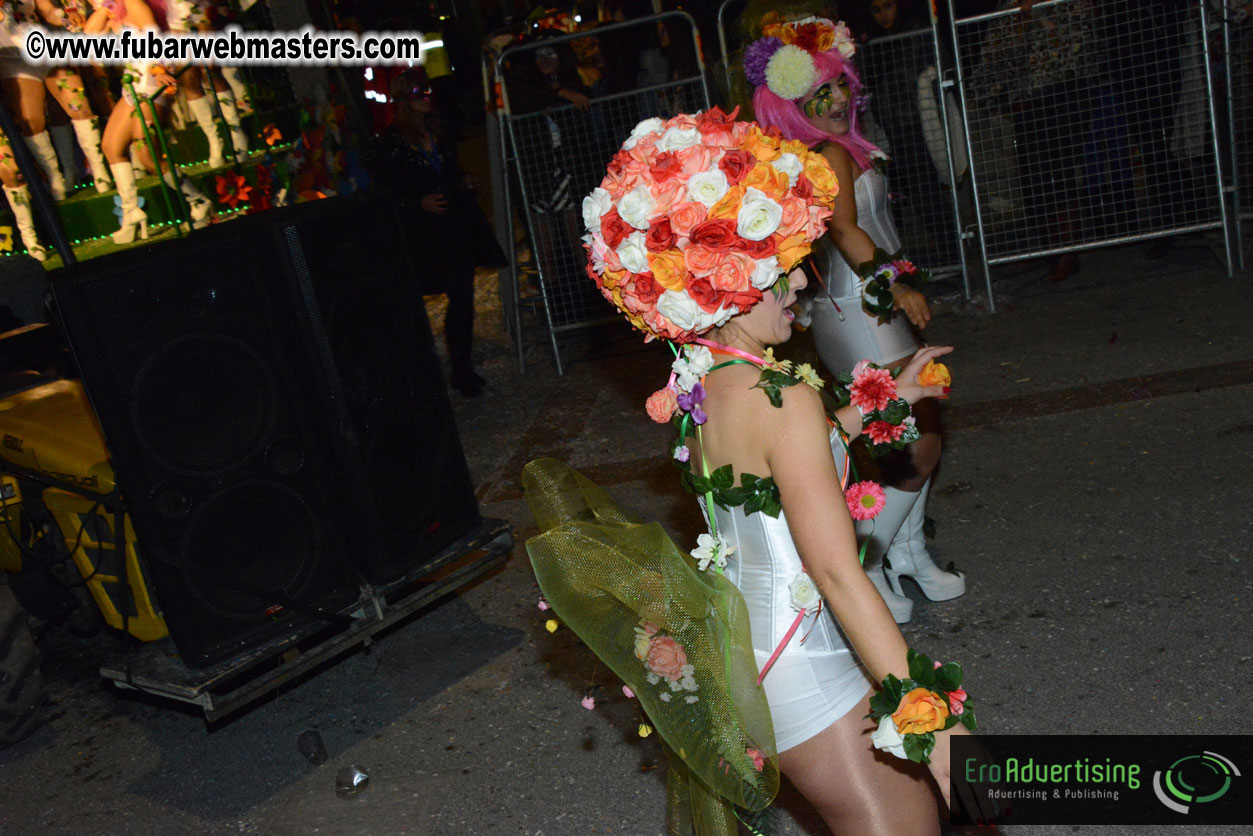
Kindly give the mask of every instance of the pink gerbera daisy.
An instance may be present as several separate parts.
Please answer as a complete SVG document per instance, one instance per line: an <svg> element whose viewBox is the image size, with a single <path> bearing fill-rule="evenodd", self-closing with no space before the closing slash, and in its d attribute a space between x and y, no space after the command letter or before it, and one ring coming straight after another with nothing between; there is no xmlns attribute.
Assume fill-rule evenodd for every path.
<svg viewBox="0 0 1253 836"><path fill-rule="evenodd" d="M885 421L873 421L864 429L864 433L870 441L876 444L892 443L901 438L905 431L905 425L893 425Z"/></svg>
<svg viewBox="0 0 1253 836"><path fill-rule="evenodd" d="M851 402L864 413L885 409L896 396L897 390L896 383L888 369L866 368L860 375L856 376L850 388Z"/></svg>
<svg viewBox="0 0 1253 836"><path fill-rule="evenodd" d="M852 518L859 521L870 520L876 517L885 505L886 499L884 489L878 484L872 481L862 481L852 485L845 491L846 501Z"/></svg>

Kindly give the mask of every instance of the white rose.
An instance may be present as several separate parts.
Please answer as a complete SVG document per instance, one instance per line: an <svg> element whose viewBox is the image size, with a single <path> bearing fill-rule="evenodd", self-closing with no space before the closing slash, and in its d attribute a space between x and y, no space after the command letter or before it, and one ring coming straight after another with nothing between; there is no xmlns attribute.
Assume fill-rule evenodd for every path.
<svg viewBox="0 0 1253 836"><path fill-rule="evenodd" d="M625 268L634 273L648 272L647 250L645 240L645 235L641 232L636 231L629 234L619 245L616 250L620 261Z"/></svg>
<svg viewBox="0 0 1253 836"><path fill-rule="evenodd" d="M658 313L673 323L682 330L692 330L697 324L702 312L698 304L685 293L667 290L659 296L656 306Z"/></svg>
<svg viewBox="0 0 1253 836"><path fill-rule="evenodd" d="M686 345L682 353L672 362L672 371L677 375L677 382L682 391L690 392L697 382L710 371L714 363L713 356L709 349L703 346L695 345Z"/></svg>
<svg viewBox="0 0 1253 836"><path fill-rule="evenodd" d="M872 742L875 748L886 751L890 754L900 758L907 758L903 745L904 739L898 732L894 721L891 715L885 715L880 720L878 730L872 734Z"/></svg>
<svg viewBox="0 0 1253 836"><path fill-rule="evenodd" d="M756 265L753 273L750 277L750 282L753 287L763 291L773 286L781 273L777 256L772 255L766 258L754 260Z"/></svg>
<svg viewBox="0 0 1253 836"><path fill-rule="evenodd" d="M656 204L647 187L643 185L638 185L619 200L617 205L619 216L636 229L645 230L649 229L649 219L655 209Z"/></svg>
<svg viewBox="0 0 1253 836"><path fill-rule="evenodd" d="M684 128L675 126L668 129L656 143L656 148L660 151L674 151L700 144L701 140L701 135L698 129L694 127Z"/></svg>
<svg viewBox="0 0 1253 836"><path fill-rule="evenodd" d="M688 199L699 202L707 207L711 207L726 194L729 186L725 173L717 168L703 171L691 176L688 181L687 192Z"/></svg>
<svg viewBox="0 0 1253 836"><path fill-rule="evenodd" d="M791 607L799 611L804 610L812 611L821 603L821 595L811 577L805 571L796 575L789 585L789 589L791 596Z"/></svg>
<svg viewBox="0 0 1253 836"><path fill-rule="evenodd" d="M601 228L601 218L614 205L611 196L605 189L598 187L584 198L582 205L582 214L585 227L590 232L599 232Z"/></svg>
<svg viewBox="0 0 1253 836"><path fill-rule="evenodd" d="M741 311L736 305L726 305L719 308L717 312L713 314L706 314L702 311L700 316L701 324L700 330L702 331L712 327L720 327Z"/></svg>
<svg viewBox="0 0 1253 836"><path fill-rule="evenodd" d="M789 181L789 189L795 186L798 177L803 171L803 164L799 157L793 153L783 153L776 159L771 161L770 164L775 169L788 175Z"/></svg>
<svg viewBox="0 0 1253 836"><path fill-rule="evenodd" d="M749 187L746 192L737 215L737 234L748 240L761 241L767 238L777 230L782 218L782 206L758 189Z"/></svg>
<svg viewBox="0 0 1253 836"><path fill-rule="evenodd" d="M630 150L636 145L639 140L652 133L660 133L665 122L660 117L653 117L645 120L638 123L626 141L624 141L622 148L626 150Z"/></svg>

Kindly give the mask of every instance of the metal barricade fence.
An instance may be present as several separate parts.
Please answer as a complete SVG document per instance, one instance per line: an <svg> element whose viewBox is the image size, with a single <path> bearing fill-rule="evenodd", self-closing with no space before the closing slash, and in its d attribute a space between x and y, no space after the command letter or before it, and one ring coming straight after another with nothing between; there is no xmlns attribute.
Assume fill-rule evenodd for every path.
<svg viewBox="0 0 1253 836"><path fill-rule="evenodd" d="M498 117L506 173L506 202L511 200L527 226L538 280L545 330L551 344L558 373L563 373L559 334L612 320L611 310L587 274L581 208L583 197L602 181L611 158L638 122L654 116L666 117L705 109L710 105L695 23L685 12L671 12L552 37L505 49L496 60L495 76L501 92L503 110ZM616 38L620 45L652 43L660 25L676 21L683 23L690 32L695 61L685 62L698 71L686 77L591 97L586 111L571 103L523 112L529 91L523 86L536 80L530 70L540 49L558 50L588 39ZM505 307L513 310L520 368L525 371L526 349L516 281ZM635 59L620 48L602 51L607 61ZM504 239L513 242L512 213L506 214L511 228ZM685 49L687 44L671 42L671 49ZM513 273L519 272L515 253ZM647 78L643 69L637 78Z"/></svg>
<svg viewBox="0 0 1253 836"><path fill-rule="evenodd" d="M957 188L961 188L967 167L956 98L946 91L941 95L942 66L938 30L932 27L873 40L859 48L860 73L869 97L868 109L877 135L868 137L891 157L885 169L894 221L907 253L914 262L925 266L935 275L965 272Z"/></svg>
<svg viewBox="0 0 1253 836"><path fill-rule="evenodd" d="M1239 4L1234 0L1224 0L1222 5L1223 25L1223 41L1230 120L1228 131L1232 152L1231 166L1235 197L1235 235L1239 242L1238 259L1240 268L1244 267L1244 238L1253 227L1253 16L1245 4Z"/></svg>
<svg viewBox="0 0 1253 836"><path fill-rule="evenodd" d="M1051 0L1035 4L1028 16L1016 8L954 20L952 35L965 123L980 243L991 308L990 265L1183 232L1216 229L1223 231L1228 273L1232 272L1232 245L1220 169L1219 110L1210 71L1205 0L1175 6L1134 0Z"/></svg>

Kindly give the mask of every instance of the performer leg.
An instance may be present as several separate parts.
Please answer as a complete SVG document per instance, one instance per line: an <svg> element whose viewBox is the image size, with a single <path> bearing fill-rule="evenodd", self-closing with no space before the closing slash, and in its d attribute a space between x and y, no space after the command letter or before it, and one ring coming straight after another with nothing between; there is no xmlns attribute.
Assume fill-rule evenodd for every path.
<svg viewBox="0 0 1253 836"><path fill-rule="evenodd" d="M906 494L887 487L888 492L906 497L913 496L914 500L908 514L893 538L887 551L884 572L895 594L902 594L900 579L901 575L913 578L928 598L933 601L951 600L965 593L965 579L961 573L947 572L937 567L927 551L923 530L926 504L931 482L929 478L917 494Z"/></svg>
<svg viewBox="0 0 1253 836"><path fill-rule="evenodd" d="M223 153L223 145L214 116L210 99L202 94L199 98L187 97L188 106L196 122L208 140L209 154L209 166L218 167L225 165L225 159Z"/></svg>
<svg viewBox="0 0 1253 836"><path fill-rule="evenodd" d="M67 121L61 124L49 124L47 132L51 138L57 156L58 166L65 180L67 192L73 190L79 182L78 169L75 147L74 135Z"/></svg>
<svg viewBox="0 0 1253 836"><path fill-rule="evenodd" d="M481 394L485 381L473 368L472 355L474 307L473 267L463 279L447 292L449 302L445 319L445 339L452 367L451 384L457 391L470 398Z"/></svg>
<svg viewBox="0 0 1253 836"><path fill-rule="evenodd" d="M112 234L112 240L118 244L131 243L134 239L137 226L141 239L147 239L148 235L147 215L138 205L138 195L134 171L129 161L110 163L110 167L120 200L122 212L120 229Z"/></svg>
<svg viewBox="0 0 1253 836"><path fill-rule="evenodd" d="M243 77L243 73L240 67L231 66L229 67L222 67L219 71L228 84L237 104L238 109L241 115L246 115L253 112L253 107L249 96L248 89Z"/></svg>
<svg viewBox="0 0 1253 836"><path fill-rule="evenodd" d="M23 243L31 257L42 262L47 257L45 248L39 243L33 221L29 189L24 184L14 187L4 186L4 191L15 219L15 223Z"/></svg>
<svg viewBox="0 0 1253 836"><path fill-rule="evenodd" d="M113 188L113 183L101 150L101 134L96 119L92 117L81 119L75 119L71 121L79 144L89 165L97 192L102 194Z"/></svg>
<svg viewBox="0 0 1253 836"><path fill-rule="evenodd" d="M228 88L217 92L220 107L225 121L231 133L231 139L235 152L237 161L244 161L247 157L249 149L248 135L243 128L233 92ZM228 87L222 83L221 87Z"/></svg>
<svg viewBox="0 0 1253 836"><path fill-rule="evenodd" d="M939 833L939 814L926 767L875 750L869 739L877 725L864 717L869 711L868 696L839 720L814 737L780 754L780 769L815 808L832 831L863 836L920 836Z"/></svg>

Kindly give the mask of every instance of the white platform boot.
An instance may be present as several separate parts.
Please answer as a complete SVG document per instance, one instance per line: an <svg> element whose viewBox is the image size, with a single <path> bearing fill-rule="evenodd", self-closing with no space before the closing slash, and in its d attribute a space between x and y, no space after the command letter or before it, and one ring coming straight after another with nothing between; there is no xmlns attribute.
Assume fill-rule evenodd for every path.
<svg viewBox="0 0 1253 836"><path fill-rule="evenodd" d="M230 87L235 99L239 113L245 115L252 113L253 109L250 99L247 86L244 81L241 67L222 67L219 71Z"/></svg>
<svg viewBox="0 0 1253 836"><path fill-rule="evenodd" d="M211 223L212 201L189 179L184 176L176 186L174 176L168 169L162 173L165 183L173 188L179 188L188 206L192 229L202 229Z"/></svg>
<svg viewBox="0 0 1253 836"><path fill-rule="evenodd" d="M122 210L120 229L112 234L112 240L118 244L127 244L134 241L137 228L142 239L148 239L148 222L146 214L138 205L138 192L133 168L129 162L109 164L119 196Z"/></svg>
<svg viewBox="0 0 1253 836"><path fill-rule="evenodd" d="M55 201L62 201L66 195L66 183L59 166L56 152L50 134L46 130L37 134L25 138L30 149L47 177L50 191Z"/></svg>
<svg viewBox="0 0 1253 836"><path fill-rule="evenodd" d="M904 624L910 620L914 604L913 600L894 591L884 573L883 557L914 506L918 494L900 491L885 486L885 505L874 520L855 523L859 542L866 540L864 569L889 608L897 624Z"/></svg>
<svg viewBox="0 0 1253 836"><path fill-rule="evenodd" d="M87 162L92 175L96 191L102 194L114 188L109 168L101 151L101 135L95 117L87 119L79 120L71 120L80 147Z"/></svg>
<svg viewBox="0 0 1253 836"><path fill-rule="evenodd" d="M248 134L243 129L234 94L230 91L219 91L217 95L220 108L224 119L230 131L237 162L241 162L247 159L249 150Z"/></svg>
<svg viewBox="0 0 1253 836"><path fill-rule="evenodd" d="M932 481L928 478L887 552L884 573L896 594L902 594L900 577L911 577L930 601L942 601L954 599L964 594L966 587L964 574L945 571L936 566L926 548L923 529L927 499Z"/></svg>
<svg viewBox="0 0 1253 836"><path fill-rule="evenodd" d="M209 155L208 164L212 167L219 167L225 165L226 161L223 154L223 145L214 116L211 102L207 94L200 98L188 100L188 105L193 117L208 141Z"/></svg>
<svg viewBox="0 0 1253 836"><path fill-rule="evenodd" d="M22 241L31 257L41 262L45 260L47 256L46 249L39 243L33 222L30 193L26 184L15 187L4 187L4 191L14 216L16 225Z"/></svg>

